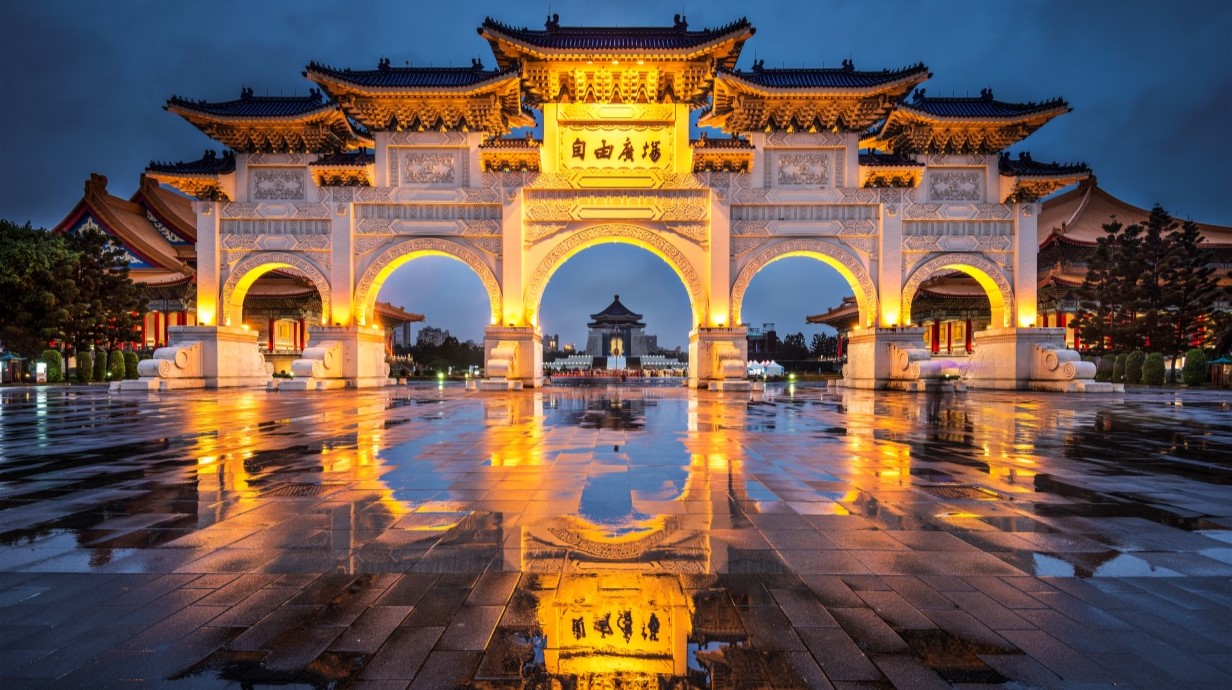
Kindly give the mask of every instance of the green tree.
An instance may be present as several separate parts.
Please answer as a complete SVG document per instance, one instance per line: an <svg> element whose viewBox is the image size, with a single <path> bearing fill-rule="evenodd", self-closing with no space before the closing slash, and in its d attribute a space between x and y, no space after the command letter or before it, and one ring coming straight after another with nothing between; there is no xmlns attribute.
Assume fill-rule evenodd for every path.
<svg viewBox="0 0 1232 690"><path fill-rule="evenodd" d="M126 371L125 353L118 349L112 349L108 356L107 375L107 380L112 381L124 380Z"/></svg>
<svg viewBox="0 0 1232 690"><path fill-rule="evenodd" d="M1112 383L1124 383L1125 379L1124 374L1126 361L1128 356L1127 353L1121 353L1115 356L1111 378Z"/></svg>
<svg viewBox="0 0 1232 690"><path fill-rule="evenodd" d="M107 381L108 362L106 351L100 349L95 351L93 364L92 381L97 382Z"/></svg>
<svg viewBox="0 0 1232 690"><path fill-rule="evenodd" d="M1105 235L1097 239L1095 249L1087 259L1088 271L1079 290L1080 308L1073 321L1074 326L1081 330L1083 340L1097 352L1126 349L1130 346L1133 319L1134 277L1128 259L1139 251L1142 228L1138 225L1124 226L1115 220L1103 225Z"/></svg>
<svg viewBox="0 0 1232 690"><path fill-rule="evenodd" d="M1111 355L1106 355L1099 359L1094 380L1098 382L1112 382L1113 376L1115 365L1115 357Z"/></svg>
<svg viewBox="0 0 1232 690"><path fill-rule="evenodd" d="M60 237L27 224L21 226L6 220L0 220L0 296L0 338L8 350L32 356L46 347L47 342L57 336L59 323L68 315L68 296L74 290L64 268L72 265L74 257Z"/></svg>
<svg viewBox="0 0 1232 690"><path fill-rule="evenodd" d="M1207 366L1205 354L1201 349L1194 348L1189 350L1186 354L1181 376L1184 384L1188 386L1200 386L1206 383L1207 377Z"/></svg>
<svg viewBox="0 0 1232 690"><path fill-rule="evenodd" d="M815 333L812 337L809 350L812 357L819 358L832 358L837 356L837 340L836 336L820 333Z"/></svg>
<svg viewBox="0 0 1232 690"><path fill-rule="evenodd" d="M1142 351L1135 350L1134 352L1129 353L1126 359L1124 375L1125 383L1132 384L1137 384L1141 383L1143 374L1143 367L1146 356Z"/></svg>
<svg viewBox="0 0 1232 690"><path fill-rule="evenodd" d="M76 381L83 383L88 383L93 380L94 364L93 353L89 351L81 351L77 354L76 361Z"/></svg>
<svg viewBox="0 0 1232 690"><path fill-rule="evenodd" d="M1147 356L1143 366L1142 381L1145 385L1160 386L1164 383L1166 371L1165 363L1163 353L1155 352Z"/></svg>
<svg viewBox="0 0 1232 690"><path fill-rule="evenodd" d="M103 233L94 229L64 235L65 242L77 258L68 272L75 288L66 318L60 325L62 338L83 350L92 344L110 348L135 339L137 326L144 317L148 300L144 286L133 282L129 276L128 259L122 248Z"/></svg>
<svg viewBox="0 0 1232 690"><path fill-rule="evenodd" d="M1167 329L1158 347L1172 356L1171 368L1175 371L1176 360L1180 353L1201 337L1214 314L1215 303L1228 295L1219 285L1211 253L1201 246L1202 236L1198 226L1191 221L1185 221L1179 229L1170 234L1172 261L1167 277L1167 301L1172 328Z"/></svg>
<svg viewBox="0 0 1232 690"><path fill-rule="evenodd" d="M809 351L805 343L805 339L802 332L785 335L778 351L778 358L785 360L798 360L807 359L809 355Z"/></svg>
<svg viewBox="0 0 1232 690"><path fill-rule="evenodd" d="M1178 225L1161 206L1155 205L1142 229L1134 251L1124 256L1126 279L1124 287L1127 291L1129 312L1132 322L1126 327L1123 344L1127 347L1139 348L1145 346L1158 347L1170 329L1169 306L1169 285L1175 259L1174 242L1171 232Z"/></svg>
<svg viewBox="0 0 1232 690"><path fill-rule="evenodd" d="M47 365L47 383L60 383L63 379L63 360L61 354L57 350L47 349L40 354L39 360Z"/></svg>
<svg viewBox="0 0 1232 690"><path fill-rule="evenodd" d="M139 378L138 369L139 358L137 353L132 351L127 351L124 353L125 365L125 373L124 378L129 379L135 379Z"/></svg>

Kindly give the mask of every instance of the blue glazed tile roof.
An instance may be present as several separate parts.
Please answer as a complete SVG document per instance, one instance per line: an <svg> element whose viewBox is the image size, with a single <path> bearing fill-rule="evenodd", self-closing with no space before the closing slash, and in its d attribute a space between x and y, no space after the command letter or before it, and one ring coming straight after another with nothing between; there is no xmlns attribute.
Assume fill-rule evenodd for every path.
<svg viewBox="0 0 1232 690"><path fill-rule="evenodd" d="M969 118L1010 118L1062 108L1068 109L1068 105L1064 99L1059 98L1041 102L1015 103L1006 102L994 99L991 90L985 89L979 97L927 97L922 90L917 90L910 99L900 104L901 108L940 117Z"/></svg>
<svg viewBox="0 0 1232 690"><path fill-rule="evenodd" d="M1050 176L1089 173L1091 168L1085 163L1068 163L1064 164L1053 162L1038 162L1031 159L1030 155L1024 152L1020 154L1018 159L1012 159L1006 154L999 157L999 171L1001 175L1012 176Z"/></svg>
<svg viewBox="0 0 1232 690"><path fill-rule="evenodd" d="M202 100L192 100L173 95L168 101L167 107L176 106L214 116L250 118L273 117L295 117L334 107L334 103L323 98L319 90L312 89L309 96L254 96L252 88L244 88L238 100L222 102L209 102Z"/></svg>
<svg viewBox="0 0 1232 690"><path fill-rule="evenodd" d="M230 173L235 170L235 160L234 153L230 151L224 151L222 156L218 156L213 150L207 150L203 158L187 162L181 161L173 162L151 161L147 167L147 171L174 174L220 175Z"/></svg>
<svg viewBox="0 0 1232 690"><path fill-rule="evenodd" d="M517 66L494 70L484 70L478 61L474 61L471 67L391 67L387 59L382 59L380 68L373 70L338 69L314 62L309 64L305 73L315 72L324 76L363 87L417 89L444 88L465 88L518 72Z"/></svg>
<svg viewBox="0 0 1232 690"><path fill-rule="evenodd" d="M745 17L722 27L695 31L688 30L687 23L679 18L673 27L564 27L559 25L558 20L550 19L544 30L535 30L510 26L488 17L477 31L482 35L487 31L497 32L517 41L548 49L591 51L608 51L679 50L701 46L735 32L747 31L752 34L755 30Z"/></svg>
<svg viewBox="0 0 1232 690"><path fill-rule="evenodd" d="M719 74L730 74L750 83L769 88L790 89L826 89L867 88L895 82L907 77L928 73L928 68L920 62L919 64L896 70L868 71L857 71L849 67L837 68L802 68L780 69L755 67L752 71L737 71L719 70Z"/></svg>

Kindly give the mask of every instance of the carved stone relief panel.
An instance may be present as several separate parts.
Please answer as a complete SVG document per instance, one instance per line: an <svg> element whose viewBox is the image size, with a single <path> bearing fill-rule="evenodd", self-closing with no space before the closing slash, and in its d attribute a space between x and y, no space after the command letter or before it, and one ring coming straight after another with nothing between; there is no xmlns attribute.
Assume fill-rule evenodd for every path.
<svg viewBox="0 0 1232 690"><path fill-rule="evenodd" d="M833 151L820 151L804 152L775 152L773 156L774 177L771 182L773 186L800 186L829 187L833 179ZM770 171L769 165L766 172Z"/></svg>
<svg viewBox="0 0 1232 690"><path fill-rule="evenodd" d="M983 185L984 174L982 169L928 169L927 174L930 201L956 202L967 201L979 202L984 200Z"/></svg>
<svg viewBox="0 0 1232 690"><path fill-rule="evenodd" d="M221 234L228 235L329 235L331 231L331 222L327 220L264 219L222 219Z"/></svg>
<svg viewBox="0 0 1232 690"><path fill-rule="evenodd" d="M256 201L301 201L306 199L307 175L305 168L249 168L249 198Z"/></svg>

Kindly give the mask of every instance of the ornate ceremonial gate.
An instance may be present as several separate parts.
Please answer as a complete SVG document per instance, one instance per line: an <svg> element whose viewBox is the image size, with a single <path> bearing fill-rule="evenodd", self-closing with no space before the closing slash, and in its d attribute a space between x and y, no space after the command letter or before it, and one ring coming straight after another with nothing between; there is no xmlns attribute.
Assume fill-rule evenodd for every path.
<svg viewBox="0 0 1232 690"><path fill-rule="evenodd" d="M381 67L364 72L310 65L306 74L334 100L245 97L222 105L173 99L168 107L237 151L234 169L206 180L166 170L149 173L197 194L198 326L173 329L179 351L196 346L201 364L170 349L145 371L147 385L241 385L262 381L254 335L239 330L244 294L258 276L275 268L304 275L322 294L322 327L311 329L309 347L293 366L298 387L383 385L388 375L372 311L383 282L398 266L426 255L461 260L481 278L492 306L484 344L490 388L540 384L543 371L538 320L543 291L554 272L576 252L612 241L640 246L664 260L683 281L692 307L688 371L691 385L741 386L747 359L741 304L750 281L764 266L783 257L809 256L833 267L847 280L858 301L860 332L852 336L847 382L861 387L938 374L939 367L917 367L921 330L911 328L910 300L925 278L957 270L974 276L990 295L993 333L1030 366L1019 345L1056 341L1055 329L1035 329L1038 191L1069 181L1061 175L1007 175L997 152L1066 109L1065 103L1011 104L982 99L903 99L929 73L920 65L896 71L734 69L741 45L754 31L744 20L719 29L692 32L680 18L671 28L614 30L561 27L551 18L543 31L515 29L487 19L480 30L497 55L497 70ZM703 121L740 137L690 140L689 112L705 106ZM542 112L543 139L494 137L531 122L527 105ZM991 386L1021 385L1032 377L1021 366L986 377ZM623 36L605 51L573 47L596 32ZM936 115L935 101L962 101L980 117ZM879 148L891 153L860 155L860 148ZM793 295L814 305L824 296Z"/></svg>

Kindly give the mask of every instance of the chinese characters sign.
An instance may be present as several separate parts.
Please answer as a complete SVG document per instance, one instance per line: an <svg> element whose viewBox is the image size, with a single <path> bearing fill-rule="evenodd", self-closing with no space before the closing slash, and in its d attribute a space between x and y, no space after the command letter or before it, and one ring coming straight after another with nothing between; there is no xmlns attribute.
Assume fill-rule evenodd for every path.
<svg viewBox="0 0 1232 690"><path fill-rule="evenodd" d="M559 147L562 168L593 168L621 170L665 169L671 167L672 159L673 130L669 128L622 128L618 125L610 127L561 128Z"/></svg>

